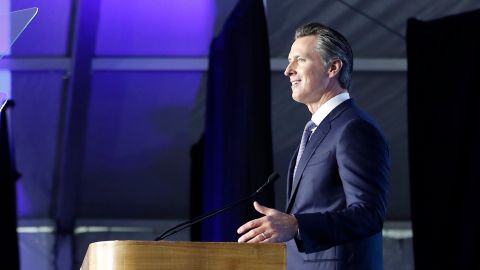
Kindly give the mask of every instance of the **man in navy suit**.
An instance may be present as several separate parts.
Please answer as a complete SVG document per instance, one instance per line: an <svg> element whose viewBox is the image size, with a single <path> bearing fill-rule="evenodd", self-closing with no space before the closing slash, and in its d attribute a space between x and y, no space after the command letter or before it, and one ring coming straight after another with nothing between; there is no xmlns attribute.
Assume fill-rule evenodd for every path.
<svg viewBox="0 0 480 270"><path fill-rule="evenodd" d="M287 203L286 211L282 212L254 203L255 209L265 216L245 223L237 231L242 235L237 241L242 242L258 243L287 242L287 266L288 270L299 269L343 269L368 270L383 269L382 229L386 214L389 167L388 145L378 125L363 111L355 105L349 94L351 76L353 69L353 56L351 48L346 38L336 31L319 23L311 23L300 27L296 30L295 39L288 57L289 63L284 74L290 78L293 99L306 105L313 115L304 132L304 139L293 155L288 172Z"/></svg>

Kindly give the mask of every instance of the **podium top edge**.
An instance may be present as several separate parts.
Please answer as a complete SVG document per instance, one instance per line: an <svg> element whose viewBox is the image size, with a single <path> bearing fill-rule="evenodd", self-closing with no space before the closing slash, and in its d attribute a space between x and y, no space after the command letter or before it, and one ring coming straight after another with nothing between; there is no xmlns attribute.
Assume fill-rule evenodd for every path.
<svg viewBox="0 0 480 270"><path fill-rule="evenodd" d="M270 246L286 246L286 243L249 243L227 242L211 242L189 241L167 241L163 240L159 241L135 240L108 240L106 241L101 241L93 242L89 245L181 245L185 244L192 245L238 245L253 246L257 245Z"/></svg>

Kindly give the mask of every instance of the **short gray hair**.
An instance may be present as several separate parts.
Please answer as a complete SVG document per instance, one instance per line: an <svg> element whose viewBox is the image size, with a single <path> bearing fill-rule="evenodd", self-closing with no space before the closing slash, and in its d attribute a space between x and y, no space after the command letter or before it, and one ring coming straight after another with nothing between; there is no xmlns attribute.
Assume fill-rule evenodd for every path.
<svg viewBox="0 0 480 270"><path fill-rule="evenodd" d="M340 59L343 63L339 76L339 82L342 87L346 89L350 89L351 83L351 78L353 70L353 53L350 45L347 39L341 34L335 30L329 27L319 23L314 22L303 25L296 29L295 34L295 39L307 36L316 36L317 40L317 44L316 49L324 61L327 67L334 59Z"/></svg>

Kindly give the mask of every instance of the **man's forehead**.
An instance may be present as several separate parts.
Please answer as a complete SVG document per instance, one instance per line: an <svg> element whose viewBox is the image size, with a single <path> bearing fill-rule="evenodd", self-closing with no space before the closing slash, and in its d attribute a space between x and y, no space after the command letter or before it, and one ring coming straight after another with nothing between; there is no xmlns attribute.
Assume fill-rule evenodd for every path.
<svg viewBox="0 0 480 270"><path fill-rule="evenodd" d="M293 58L311 53L315 51L316 44L315 41L315 37L311 36L309 36L305 37L297 38L293 43L291 47L290 52L288 56L289 58Z"/></svg>

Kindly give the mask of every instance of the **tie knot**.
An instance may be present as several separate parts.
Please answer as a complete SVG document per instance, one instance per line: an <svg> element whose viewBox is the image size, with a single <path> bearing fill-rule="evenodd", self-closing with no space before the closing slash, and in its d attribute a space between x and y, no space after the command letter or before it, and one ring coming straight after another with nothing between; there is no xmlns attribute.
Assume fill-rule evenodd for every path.
<svg viewBox="0 0 480 270"><path fill-rule="evenodd" d="M311 119L310 122L309 120L305 126L305 129L303 130L308 131L312 131L312 128L313 130L316 126L316 125Z"/></svg>

